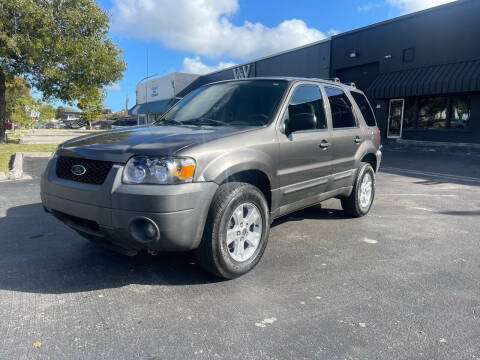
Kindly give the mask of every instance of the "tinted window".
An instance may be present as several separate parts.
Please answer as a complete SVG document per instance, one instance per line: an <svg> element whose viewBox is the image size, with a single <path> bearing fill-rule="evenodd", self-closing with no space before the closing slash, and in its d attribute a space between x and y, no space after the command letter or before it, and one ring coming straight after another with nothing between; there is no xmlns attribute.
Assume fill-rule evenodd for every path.
<svg viewBox="0 0 480 360"><path fill-rule="evenodd" d="M470 120L470 98L467 96L455 96L452 100L452 115L450 123L450 128L458 128L462 129L467 128Z"/></svg>
<svg viewBox="0 0 480 360"><path fill-rule="evenodd" d="M416 102L414 98L406 98L405 101L404 115L402 127L403 130L410 129L412 129L416 127L416 120L417 106Z"/></svg>
<svg viewBox="0 0 480 360"><path fill-rule="evenodd" d="M368 126L376 126L376 123L374 114L372 109L368 101L364 95L360 93L355 92L351 92L351 94L358 106L362 114L365 121Z"/></svg>
<svg viewBox="0 0 480 360"><path fill-rule="evenodd" d="M447 97L432 97L430 98L424 98L420 100L419 109L418 126L419 128L430 129L447 128L447 109L448 101Z"/></svg>
<svg viewBox="0 0 480 360"><path fill-rule="evenodd" d="M317 120L317 128L322 129L327 128L325 115L321 93L317 85L302 85L297 88L291 99L286 116L291 121L295 115L302 114L314 114Z"/></svg>
<svg viewBox="0 0 480 360"><path fill-rule="evenodd" d="M356 126L355 118L352 111L352 106L348 98L345 93L341 90L334 88L325 87L325 90L329 99L332 118L333 128L347 128Z"/></svg>
<svg viewBox="0 0 480 360"><path fill-rule="evenodd" d="M168 121L180 122L186 125L237 126L263 126L270 122L287 86L287 81L259 80L235 81L204 86L195 90L175 105L157 124L161 125L163 120Z"/></svg>

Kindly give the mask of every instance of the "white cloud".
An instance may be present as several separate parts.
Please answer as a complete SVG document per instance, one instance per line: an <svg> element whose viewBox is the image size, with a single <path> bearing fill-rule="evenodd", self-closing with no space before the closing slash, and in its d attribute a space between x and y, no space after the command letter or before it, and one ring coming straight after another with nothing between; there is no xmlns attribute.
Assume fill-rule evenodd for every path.
<svg viewBox="0 0 480 360"><path fill-rule="evenodd" d="M385 3L369 2L365 4L358 7L357 10L360 12L364 12L379 8L385 5L383 4Z"/></svg>
<svg viewBox="0 0 480 360"><path fill-rule="evenodd" d="M226 68L236 65L235 63L231 62L220 62L216 65L212 66L207 65L201 61L200 57L197 56L194 58L185 57L182 64L182 72L197 74L205 74Z"/></svg>
<svg viewBox="0 0 480 360"><path fill-rule="evenodd" d="M455 1L456 0L387 0L390 5L400 9L402 11L407 13L421 10L429 8L447 3Z"/></svg>
<svg viewBox="0 0 480 360"><path fill-rule="evenodd" d="M332 28L333 29L328 30L327 34L329 35L327 36L332 36L336 35L340 33L340 31Z"/></svg>
<svg viewBox="0 0 480 360"><path fill-rule="evenodd" d="M314 28L308 27L304 21L297 19L286 20L273 27L268 27L260 23L245 22L241 27L234 24L228 19L239 9L238 0L113 0L113 6L111 10L113 31L118 32L137 39L160 41L164 46L177 50L188 51L198 55L203 55L212 58L226 57L236 59L243 59L267 55L310 43L325 38L325 34Z"/></svg>
<svg viewBox="0 0 480 360"><path fill-rule="evenodd" d="M122 87L117 83L113 83L111 84L107 86L106 85L107 90L112 91L121 91L122 89Z"/></svg>

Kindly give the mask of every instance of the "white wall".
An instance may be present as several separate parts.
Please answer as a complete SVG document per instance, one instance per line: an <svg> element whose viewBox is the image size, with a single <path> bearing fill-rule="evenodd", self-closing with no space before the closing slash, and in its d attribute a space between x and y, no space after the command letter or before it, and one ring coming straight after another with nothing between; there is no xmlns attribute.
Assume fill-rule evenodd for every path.
<svg viewBox="0 0 480 360"><path fill-rule="evenodd" d="M139 104L173 98L182 90L199 77L199 75L182 73L172 73L170 74L145 80L137 84L136 89L136 103Z"/></svg>

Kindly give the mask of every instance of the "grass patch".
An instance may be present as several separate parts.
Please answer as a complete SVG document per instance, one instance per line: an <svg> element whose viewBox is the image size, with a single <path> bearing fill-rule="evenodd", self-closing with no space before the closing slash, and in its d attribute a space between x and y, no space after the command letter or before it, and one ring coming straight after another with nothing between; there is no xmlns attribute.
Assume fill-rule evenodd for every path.
<svg viewBox="0 0 480 360"><path fill-rule="evenodd" d="M9 172L9 163L13 154L17 152L52 152L59 144L21 144L10 143L6 144L0 144L0 172Z"/></svg>

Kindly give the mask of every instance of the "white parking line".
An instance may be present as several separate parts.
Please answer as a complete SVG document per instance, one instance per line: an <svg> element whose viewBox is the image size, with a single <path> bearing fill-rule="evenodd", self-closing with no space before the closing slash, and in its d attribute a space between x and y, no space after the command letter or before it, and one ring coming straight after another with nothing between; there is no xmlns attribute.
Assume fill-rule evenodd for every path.
<svg viewBox="0 0 480 360"><path fill-rule="evenodd" d="M391 167L381 167L379 171L395 171L408 174L418 175L422 175L437 178L441 178L460 181L480 183L480 178L471 177L454 175L450 174L432 172L428 172L408 169L399 168Z"/></svg>
<svg viewBox="0 0 480 360"><path fill-rule="evenodd" d="M451 194L421 194L413 193L415 194L407 193L403 193L405 194L400 193L394 194L385 194L381 193L378 195L387 196L416 196L435 197L457 197L457 195Z"/></svg>

